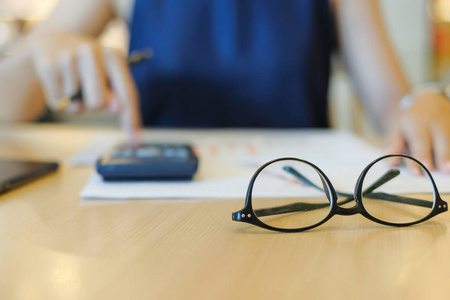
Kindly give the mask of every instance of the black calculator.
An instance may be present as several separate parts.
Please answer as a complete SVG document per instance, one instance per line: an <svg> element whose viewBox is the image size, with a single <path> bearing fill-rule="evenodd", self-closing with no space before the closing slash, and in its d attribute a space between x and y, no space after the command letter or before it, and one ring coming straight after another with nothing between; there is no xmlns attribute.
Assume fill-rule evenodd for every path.
<svg viewBox="0 0 450 300"><path fill-rule="evenodd" d="M113 149L107 154L98 160L96 166L97 171L105 181L140 180L191 180L196 172L198 167L198 159L190 145L186 144L148 143L136 148L125 145L118 146Z"/></svg>

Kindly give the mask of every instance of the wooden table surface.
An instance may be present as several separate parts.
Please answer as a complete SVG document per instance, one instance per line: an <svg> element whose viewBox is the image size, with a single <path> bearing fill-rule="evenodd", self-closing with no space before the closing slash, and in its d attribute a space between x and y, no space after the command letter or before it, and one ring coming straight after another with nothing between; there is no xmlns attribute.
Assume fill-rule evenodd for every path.
<svg viewBox="0 0 450 300"><path fill-rule="evenodd" d="M0 196L0 299L450 299L450 213L445 213L421 225L407 228L392 228L372 223L360 216L343 217L336 216L323 226L308 232L293 234L274 233L248 225L231 221L231 213L243 207L243 200L138 200L116 201L79 199L79 193L93 171L93 167L71 167L68 160L85 145L93 135L115 129L42 125L12 126L0 125L0 158L56 160L62 163L59 171L20 188ZM444 200L449 200L448 195L443 195Z"/></svg>

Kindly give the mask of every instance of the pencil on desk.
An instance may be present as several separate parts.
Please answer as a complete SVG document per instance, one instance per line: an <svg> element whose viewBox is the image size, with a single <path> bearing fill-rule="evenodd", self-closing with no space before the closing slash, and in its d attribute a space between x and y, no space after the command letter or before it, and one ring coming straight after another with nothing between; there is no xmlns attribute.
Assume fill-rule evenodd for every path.
<svg viewBox="0 0 450 300"><path fill-rule="evenodd" d="M129 68L130 67L132 67L142 62L143 61L150 59L153 57L153 53L152 49L148 48L145 49L131 52L127 60ZM65 109L68 105L76 101L82 101L82 97L83 97L81 88L76 93L69 97L70 96L63 97L60 101L57 108L55 109L58 111Z"/></svg>

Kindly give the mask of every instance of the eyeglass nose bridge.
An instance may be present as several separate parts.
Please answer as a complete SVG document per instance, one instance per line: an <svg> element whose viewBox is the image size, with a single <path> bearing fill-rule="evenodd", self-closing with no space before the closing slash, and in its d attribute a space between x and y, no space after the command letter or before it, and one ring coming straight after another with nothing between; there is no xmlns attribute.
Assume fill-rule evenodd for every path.
<svg viewBox="0 0 450 300"><path fill-rule="evenodd" d="M358 214L362 212L361 206L357 203L353 206L354 207L348 208L342 207L338 205L337 204L336 211L336 215L341 215L348 216Z"/></svg>

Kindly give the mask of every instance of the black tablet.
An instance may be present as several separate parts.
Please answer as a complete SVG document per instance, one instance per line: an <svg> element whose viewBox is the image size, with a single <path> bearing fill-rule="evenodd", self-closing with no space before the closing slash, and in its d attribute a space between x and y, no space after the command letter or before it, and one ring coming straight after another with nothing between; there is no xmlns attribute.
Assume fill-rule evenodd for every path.
<svg viewBox="0 0 450 300"><path fill-rule="evenodd" d="M54 162L21 161L15 160L0 160L0 195L8 191L26 183L55 170L58 168L58 164Z"/></svg>

